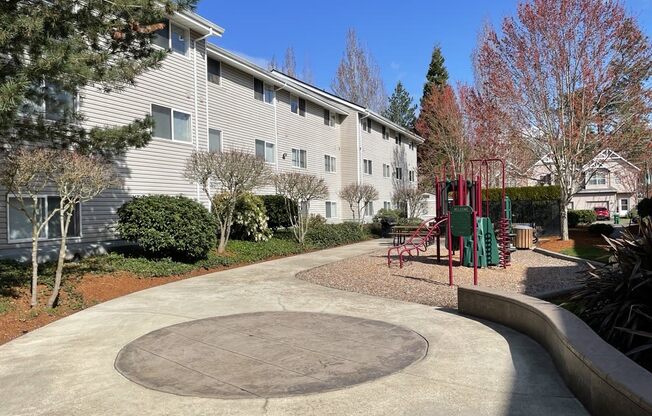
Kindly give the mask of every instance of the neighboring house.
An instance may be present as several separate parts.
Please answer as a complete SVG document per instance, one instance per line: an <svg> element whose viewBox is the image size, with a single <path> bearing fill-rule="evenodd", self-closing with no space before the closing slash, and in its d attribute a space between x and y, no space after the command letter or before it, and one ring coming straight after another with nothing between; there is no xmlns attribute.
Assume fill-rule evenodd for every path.
<svg viewBox="0 0 652 416"><path fill-rule="evenodd" d="M573 197L568 209L592 209L598 207L607 207L612 215L617 214L622 216L627 214L636 204L637 181L640 174L640 169L613 151L608 149L600 152L584 167L584 180L581 188ZM538 185L549 185L554 183L554 177L546 166L552 162L544 157L532 166L527 185L531 186Z"/></svg>
<svg viewBox="0 0 652 416"><path fill-rule="evenodd" d="M189 183L183 176L186 160L194 150L244 150L264 158L275 172L297 170L325 178L329 188L328 199L311 203L310 212L325 217L331 223L352 218L349 206L337 196L341 188L351 183L371 183L379 190L379 198L368 207L366 214L368 220L381 208L389 206L395 181L416 183L416 146L424 140L370 110L278 72L265 70L207 41L209 36L221 36L223 29L192 12L183 12L170 17L170 24L155 40L155 44L172 50L160 69L147 72L138 78L136 85L118 93L106 94L92 88L85 89L76 100L67 100L83 112L87 126L121 125L151 113L156 123L150 144L144 148L131 150L115 161L123 180L121 188L109 190L77 209L71 229L70 252L100 251L120 242L115 233L116 209L135 195L159 194L182 195L195 199L208 206L209 202L197 185ZM0 189L0 257L28 258L30 243L30 228L23 214L7 204L10 196ZM58 247L57 227L53 224L43 232L42 254L49 257ZM39 202L46 212L58 203L54 195L45 193ZM274 193L270 187L259 192Z"/></svg>

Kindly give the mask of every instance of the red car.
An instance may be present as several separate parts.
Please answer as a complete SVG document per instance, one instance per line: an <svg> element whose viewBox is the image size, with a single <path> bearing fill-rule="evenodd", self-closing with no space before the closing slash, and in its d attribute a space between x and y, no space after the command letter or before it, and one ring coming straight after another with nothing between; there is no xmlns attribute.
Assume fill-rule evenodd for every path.
<svg viewBox="0 0 652 416"><path fill-rule="evenodd" d="M596 216L597 220L609 220L610 218L610 213L607 207L595 207L594 209Z"/></svg>

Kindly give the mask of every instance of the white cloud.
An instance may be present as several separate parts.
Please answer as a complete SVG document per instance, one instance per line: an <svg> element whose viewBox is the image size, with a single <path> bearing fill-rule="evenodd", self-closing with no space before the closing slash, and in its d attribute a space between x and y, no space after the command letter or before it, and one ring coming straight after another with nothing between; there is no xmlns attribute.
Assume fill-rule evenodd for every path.
<svg viewBox="0 0 652 416"><path fill-rule="evenodd" d="M239 51L232 51L233 53L246 60L253 64L265 69L268 67L269 61L269 60L265 58L252 56Z"/></svg>

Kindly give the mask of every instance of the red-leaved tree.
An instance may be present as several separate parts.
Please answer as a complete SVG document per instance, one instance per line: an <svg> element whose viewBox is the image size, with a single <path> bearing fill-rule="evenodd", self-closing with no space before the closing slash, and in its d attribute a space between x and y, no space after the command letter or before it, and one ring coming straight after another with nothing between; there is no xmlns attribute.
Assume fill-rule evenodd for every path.
<svg viewBox="0 0 652 416"><path fill-rule="evenodd" d="M515 145L529 149L538 159L548 155L551 161L547 166L554 181L562 188L562 239L568 239L567 204L593 172L585 170L587 163L602 149L611 148L617 151L640 146L651 107L652 97L649 81L652 71L652 54L649 40L619 2L608 0L531 0L519 4L517 16L504 18L500 36L491 28L485 31L476 53L476 89L485 104L490 103L499 110L501 128ZM470 107L475 117L482 119L486 106Z"/></svg>

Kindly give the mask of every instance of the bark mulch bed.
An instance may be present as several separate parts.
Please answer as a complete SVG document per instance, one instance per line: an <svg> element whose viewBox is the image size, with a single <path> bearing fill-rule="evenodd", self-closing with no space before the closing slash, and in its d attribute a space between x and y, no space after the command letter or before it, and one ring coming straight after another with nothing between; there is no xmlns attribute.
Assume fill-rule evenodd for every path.
<svg viewBox="0 0 652 416"><path fill-rule="evenodd" d="M345 260L316 268L297 274L298 278L317 284L343 290L436 306L457 308L457 288L448 285L448 265L444 258L440 264L436 263L435 250L432 246L427 252L411 259L400 269L396 260L391 267L387 267L386 250ZM507 269L495 267L479 270L479 285L511 292L535 295L576 286L581 272L587 267L580 263L557 259L527 250L513 253L511 264ZM473 268L461 267L455 261L454 274L454 285L473 285ZM443 248L442 253L447 253Z"/></svg>

